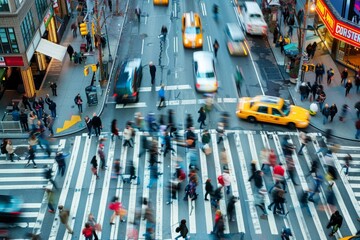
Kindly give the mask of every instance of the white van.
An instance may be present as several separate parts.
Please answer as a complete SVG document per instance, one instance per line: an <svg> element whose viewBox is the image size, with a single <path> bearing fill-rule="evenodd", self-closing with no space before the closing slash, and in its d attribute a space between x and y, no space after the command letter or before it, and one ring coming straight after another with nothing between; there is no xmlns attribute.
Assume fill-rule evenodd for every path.
<svg viewBox="0 0 360 240"><path fill-rule="evenodd" d="M240 15L240 19L242 27L244 31L245 32L249 34L256 35L267 35L267 25L265 21L261 10L259 6L256 2L244 1L240 6L241 11Z"/></svg>

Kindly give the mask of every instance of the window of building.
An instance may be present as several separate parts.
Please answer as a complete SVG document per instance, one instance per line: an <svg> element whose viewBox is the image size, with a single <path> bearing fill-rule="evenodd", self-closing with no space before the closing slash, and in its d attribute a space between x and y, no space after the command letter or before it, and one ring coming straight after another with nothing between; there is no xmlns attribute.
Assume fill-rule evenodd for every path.
<svg viewBox="0 0 360 240"><path fill-rule="evenodd" d="M45 0L36 0L35 3L38 16L40 22L42 22L43 18L48 7L47 1Z"/></svg>
<svg viewBox="0 0 360 240"><path fill-rule="evenodd" d="M8 12L10 11L9 7L8 0L0 0L0 12Z"/></svg>
<svg viewBox="0 0 360 240"><path fill-rule="evenodd" d="M7 53L5 54L14 53L19 53L19 50L16 38L15 33L13 28L0 28L0 53Z"/></svg>
<svg viewBox="0 0 360 240"><path fill-rule="evenodd" d="M16 9L20 8L21 4L25 1L23 0L15 0Z"/></svg>
<svg viewBox="0 0 360 240"><path fill-rule="evenodd" d="M29 11L22 22L21 21L21 26L20 26L24 42L25 48L26 49L30 43L32 39L35 32L35 28L31 11Z"/></svg>

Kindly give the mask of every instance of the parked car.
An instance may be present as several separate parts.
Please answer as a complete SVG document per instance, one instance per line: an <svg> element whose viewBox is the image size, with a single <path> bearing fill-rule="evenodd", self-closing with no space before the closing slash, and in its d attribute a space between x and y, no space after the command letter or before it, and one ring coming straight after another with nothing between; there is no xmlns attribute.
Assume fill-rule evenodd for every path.
<svg viewBox="0 0 360 240"><path fill-rule="evenodd" d="M19 218L21 215L22 206L23 202L22 198L18 196L4 195L0 195L0 222L3 223L12 223L17 222Z"/></svg>
<svg viewBox="0 0 360 240"><path fill-rule="evenodd" d="M310 119L310 115L308 110L298 106L292 105L287 101L281 98L272 96L257 96L252 98L250 97L244 97L240 99L236 113L239 118L248 120L250 122L264 122L282 125L285 125L292 129L296 127L297 128L306 128L309 124Z"/></svg>
<svg viewBox="0 0 360 240"><path fill-rule="evenodd" d="M212 52L204 51L198 51L193 53L193 65L195 80L195 87L197 91L202 92L216 92L218 88L218 83L215 68L214 59L214 55Z"/></svg>
<svg viewBox="0 0 360 240"><path fill-rule="evenodd" d="M237 23L227 23L225 28L226 42L228 50L230 54L230 55L241 56L246 56L248 55L248 51L247 47L245 43L245 37L243 32Z"/></svg>
<svg viewBox="0 0 360 240"><path fill-rule="evenodd" d="M133 103L138 102L139 98L139 89L141 84L142 76L142 67L141 63L142 63L140 58L136 58L134 59L125 61L121 66L115 78L116 79L114 91L114 96L116 103Z"/></svg>

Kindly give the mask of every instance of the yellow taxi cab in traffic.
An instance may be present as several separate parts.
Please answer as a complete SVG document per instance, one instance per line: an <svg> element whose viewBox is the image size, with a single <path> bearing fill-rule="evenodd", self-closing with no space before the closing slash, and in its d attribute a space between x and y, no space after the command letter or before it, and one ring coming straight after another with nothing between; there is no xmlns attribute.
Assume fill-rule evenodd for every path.
<svg viewBox="0 0 360 240"><path fill-rule="evenodd" d="M239 118L248 120L250 122L264 122L288 126L290 129L297 128L305 128L309 125L310 117L309 110L293 105L281 98L272 96L257 96L252 98L250 97L246 97L240 98L236 114Z"/></svg>
<svg viewBox="0 0 360 240"><path fill-rule="evenodd" d="M168 6L169 2L169 0L153 0L153 4L156 5L164 5Z"/></svg>
<svg viewBox="0 0 360 240"><path fill-rule="evenodd" d="M356 235L352 236L349 236L338 239L340 240L360 240L360 235Z"/></svg>
<svg viewBox="0 0 360 240"><path fill-rule="evenodd" d="M182 17L182 30L183 44L185 48L202 48L203 44L203 37L201 20L199 15L200 14L191 12L189 13L184 13Z"/></svg>

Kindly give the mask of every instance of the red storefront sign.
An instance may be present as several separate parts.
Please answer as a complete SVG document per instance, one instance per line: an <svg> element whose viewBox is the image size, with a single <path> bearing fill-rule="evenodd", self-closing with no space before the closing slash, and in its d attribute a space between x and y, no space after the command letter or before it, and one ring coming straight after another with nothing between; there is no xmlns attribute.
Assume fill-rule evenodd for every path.
<svg viewBox="0 0 360 240"><path fill-rule="evenodd" d="M328 30L333 37L352 45L358 47L360 47L360 28L357 28L352 26L345 22L340 19L337 19L331 11L323 0L317 0L316 3L316 11L323 22L326 26Z"/></svg>
<svg viewBox="0 0 360 240"><path fill-rule="evenodd" d="M9 57L4 56L5 64L5 65L9 67L16 66L24 66L23 58L20 56L16 57L18 56L7 56Z"/></svg>

